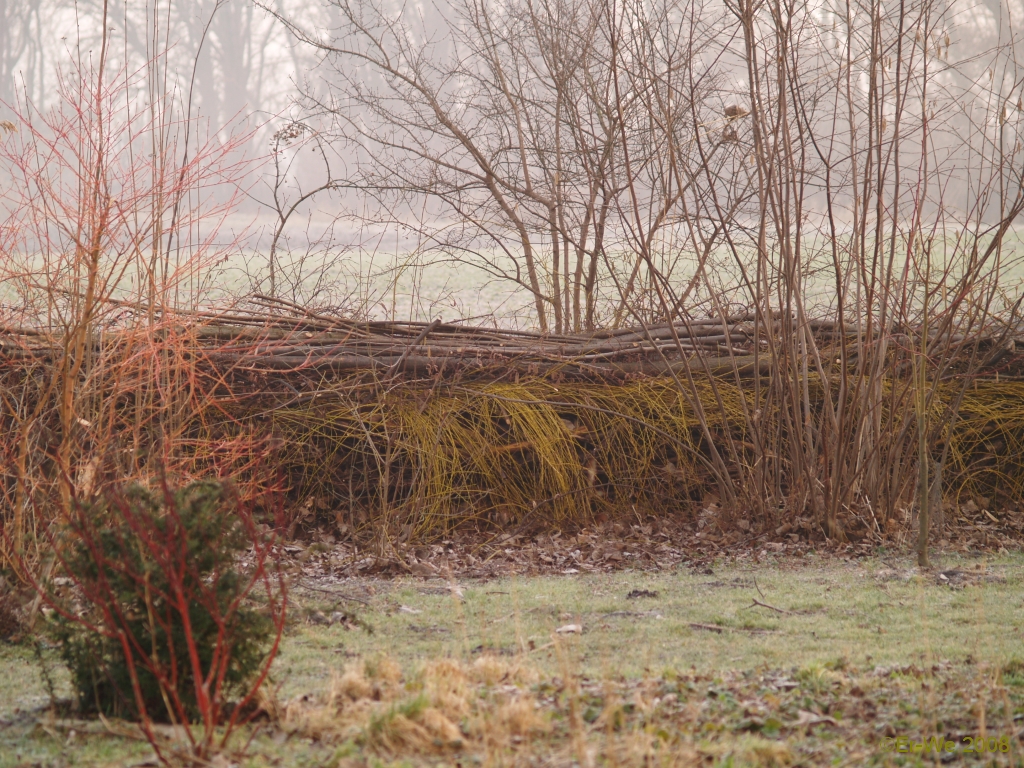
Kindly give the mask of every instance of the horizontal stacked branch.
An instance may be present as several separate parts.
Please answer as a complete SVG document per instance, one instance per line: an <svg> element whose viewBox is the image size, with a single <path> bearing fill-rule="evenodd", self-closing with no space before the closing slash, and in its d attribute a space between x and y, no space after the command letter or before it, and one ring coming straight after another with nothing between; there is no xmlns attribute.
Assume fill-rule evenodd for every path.
<svg viewBox="0 0 1024 768"><path fill-rule="evenodd" d="M778 317L756 323L753 314L687 320L574 335L561 335L441 322L358 321L312 313L292 304L256 297L262 308L256 311L224 310L181 312L162 318L165 330L168 318L188 345L189 354L220 369L240 367L279 373L325 370L337 372L368 371L385 375L494 377L509 373L534 376L604 380L663 375L691 368L696 374L717 375L737 373L742 377L771 373L773 341L768 335L794 331L794 323ZM944 341L967 349L982 350L983 369L973 375L1024 375L1024 327L1006 327L965 337L930 338L930 348ZM63 353L44 328L0 327L0 361L50 362ZM820 349L857 341L863 336L858 326L821 319L806 324ZM921 349L920 332L913 328L891 328L886 336L902 349ZM94 345L118 343L117 325L94 337Z"/></svg>

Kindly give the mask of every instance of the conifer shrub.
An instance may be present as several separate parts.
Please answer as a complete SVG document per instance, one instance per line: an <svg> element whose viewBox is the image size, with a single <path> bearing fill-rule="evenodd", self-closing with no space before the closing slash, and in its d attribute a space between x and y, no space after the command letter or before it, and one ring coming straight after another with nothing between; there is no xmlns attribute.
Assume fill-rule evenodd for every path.
<svg viewBox="0 0 1024 768"><path fill-rule="evenodd" d="M137 484L108 491L93 502L76 502L54 541L55 553L70 585L63 598L47 590L46 601L54 608L52 625L83 710L138 720L147 728L153 720L185 725L197 753L206 753L219 725L224 739L252 707L255 694L265 680L284 628L285 592L277 549L229 484L204 480L174 490L166 484L155 490ZM190 725L203 724L201 735Z"/></svg>

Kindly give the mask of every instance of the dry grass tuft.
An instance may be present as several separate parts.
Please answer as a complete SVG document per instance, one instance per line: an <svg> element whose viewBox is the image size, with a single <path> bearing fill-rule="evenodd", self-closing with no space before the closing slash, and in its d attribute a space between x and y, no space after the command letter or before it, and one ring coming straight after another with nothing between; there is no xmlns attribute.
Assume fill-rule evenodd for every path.
<svg viewBox="0 0 1024 768"><path fill-rule="evenodd" d="M431 705L451 717L462 718L469 714L471 694L468 678L462 666L448 658L429 662L423 670L423 686L427 697Z"/></svg>
<svg viewBox="0 0 1024 768"><path fill-rule="evenodd" d="M374 752L388 757L464 752L492 755L511 751L515 743L532 736L543 736L551 729L528 685L539 676L521 663L485 656L468 666L449 658L428 661L414 674L406 676L388 656L349 665L332 682L323 703L315 703L305 696L273 711L281 712L279 723L286 731L328 743L351 740Z"/></svg>
<svg viewBox="0 0 1024 768"><path fill-rule="evenodd" d="M401 668L397 662L391 658L385 655L381 655L368 660L364 663L364 672L367 678L380 684L391 685L396 685L401 681L403 676Z"/></svg>
<svg viewBox="0 0 1024 768"><path fill-rule="evenodd" d="M505 684L530 685L535 683L540 679L537 670L522 663L517 659L511 661L491 654L486 654L477 659L467 672L473 681L488 686L494 686L500 683Z"/></svg>
<svg viewBox="0 0 1024 768"><path fill-rule="evenodd" d="M352 739L384 755L429 754L463 748L464 734L456 722L471 713L472 691L464 669L458 663L445 659L430 662L415 676L405 679L399 666L390 657L383 656L347 665L343 672L333 679L324 701L316 704L304 696L285 707L280 723L285 730L328 743Z"/></svg>
<svg viewBox="0 0 1024 768"><path fill-rule="evenodd" d="M471 669L471 675L475 681L488 686L493 686L507 678L509 671L508 665L501 659L492 655L484 655L476 660Z"/></svg>
<svg viewBox="0 0 1024 768"><path fill-rule="evenodd" d="M535 700L531 697L523 696L513 699L497 708L495 720L495 725L510 736L515 737L524 737L548 731L548 723L540 716Z"/></svg>
<svg viewBox="0 0 1024 768"><path fill-rule="evenodd" d="M719 744L701 749L704 754L717 757L723 763L746 766L753 768L785 768L793 764L794 756L788 745L782 741L772 740L756 735L746 735L727 745Z"/></svg>
<svg viewBox="0 0 1024 768"><path fill-rule="evenodd" d="M333 706L340 706L345 700L354 701L372 697L373 688L364 674L362 665L349 664L341 675L332 680L328 699Z"/></svg>
<svg viewBox="0 0 1024 768"><path fill-rule="evenodd" d="M429 707L423 711L421 720L425 728L434 736L435 742L440 741L443 745L455 747L461 746L463 735L460 729L447 717L439 710Z"/></svg>
<svg viewBox="0 0 1024 768"><path fill-rule="evenodd" d="M437 746L430 732L422 725L403 713L391 711L372 720L366 734L365 741L366 745L384 754L397 754L406 753L421 754L434 752Z"/></svg>
<svg viewBox="0 0 1024 768"><path fill-rule="evenodd" d="M607 738L604 753L609 765L632 766L656 766L660 768L687 768L707 764L707 758L690 743L673 743L657 738L652 738L644 729L627 731L616 739L609 734ZM745 767L746 763L736 763Z"/></svg>

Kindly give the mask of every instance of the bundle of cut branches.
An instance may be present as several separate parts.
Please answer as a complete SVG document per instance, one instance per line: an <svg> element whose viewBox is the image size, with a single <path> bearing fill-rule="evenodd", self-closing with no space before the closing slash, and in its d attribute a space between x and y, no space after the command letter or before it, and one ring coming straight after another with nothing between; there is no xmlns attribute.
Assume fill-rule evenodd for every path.
<svg viewBox="0 0 1024 768"><path fill-rule="evenodd" d="M784 330L794 331L795 321L780 316L766 317L747 312L726 317L682 319L643 326L600 330L585 334L562 335L442 322L361 321L318 313L280 299L256 295L247 308L174 311L174 325L188 341L193 355L218 367L237 367L278 372L320 370L347 372L364 370L387 376L463 375L492 376L502 371L542 376L555 373L561 376L597 379L660 375L690 369L696 373L753 375L771 372L774 342ZM1024 374L1024 328L1002 325L971 336L930 333L928 350L947 344L975 352L974 374ZM61 356L61 348L50 341L57 336L39 328L0 327L0 358L45 361ZM820 319L807 321L807 330L822 349L878 338L880 331L851 323ZM919 328L889 328L886 336L900 348L915 350L922 348ZM94 334L95 345L117 340L117 323L101 334Z"/></svg>

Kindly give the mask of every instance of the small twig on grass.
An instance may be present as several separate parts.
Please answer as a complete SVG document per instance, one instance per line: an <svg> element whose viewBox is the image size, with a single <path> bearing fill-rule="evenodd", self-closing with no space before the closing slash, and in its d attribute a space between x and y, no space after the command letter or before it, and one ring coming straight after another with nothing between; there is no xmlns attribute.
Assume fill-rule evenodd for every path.
<svg viewBox="0 0 1024 768"><path fill-rule="evenodd" d="M369 601L352 596L343 594L335 591L319 587L313 586L305 582L300 582L301 588L319 592L329 595L341 601L356 602L368 607L371 605Z"/></svg>
<svg viewBox="0 0 1024 768"><path fill-rule="evenodd" d="M732 631L731 629L720 625L698 623L690 622L689 626L694 629L716 632L720 634L727 630Z"/></svg>
<svg viewBox="0 0 1024 768"><path fill-rule="evenodd" d="M552 641L528 650L527 653L534 653L549 649L555 645L555 641Z"/></svg>
<svg viewBox="0 0 1024 768"><path fill-rule="evenodd" d="M703 623L689 622L688 626L694 629L719 633L727 632L744 631L753 634L776 634L776 631L763 629L739 627L731 627L715 624L707 624Z"/></svg>
<svg viewBox="0 0 1024 768"><path fill-rule="evenodd" d="M768 600L764 594L760 588L756 580L756 577L752 577L754 585L762 599L763 600Z"/></svg>
<svg viewBox="0 0 1024 768"><path fill-rule="evenodd" d="M793 611L784 610L753 598L751 606L748 606L747 609L759 606L767 608L778 613L790 615L794 613Z"/></svg>
<svg viewBox="0 0 1024 768"><path fill-rule="evenodd" d="M791 614L794 612L778 608L765 602L760 601L753 598L751 606L747 606L747 609L759 606L764 607L781 614ZM766 601L767 599L757 582L756 577L754 577L753 582L756 589L763 601Z"/></svg>

